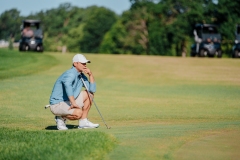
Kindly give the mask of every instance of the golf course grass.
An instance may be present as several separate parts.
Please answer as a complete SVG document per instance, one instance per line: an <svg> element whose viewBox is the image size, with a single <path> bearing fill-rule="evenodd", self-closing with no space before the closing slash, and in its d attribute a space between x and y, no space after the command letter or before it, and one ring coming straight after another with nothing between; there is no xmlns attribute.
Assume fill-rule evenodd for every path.
<svg viewBox="0 0 240 160"><path fill-rule="evenodd" d="M239 59L221 58L192 58L149 56L84 54L93 62L87 65L93 73L97 83L97 91L95 95L95 101L108 125L113 128L107 130L97 111L93 105L88 118L93 122L101 124L99 129L77 130L78 121L67 121L69 131L57 131L54 117L49 109L45 110L44 107L48 102L53 85L58 76L71 67L71 60L74 54L46 53L41 54L12 52L5 50L0 50L0 116L0 159L105 159L109 160L136 159L238 159L240 147L240 63ZM11 65L10 56L15 56L15 64Z"/></svg>

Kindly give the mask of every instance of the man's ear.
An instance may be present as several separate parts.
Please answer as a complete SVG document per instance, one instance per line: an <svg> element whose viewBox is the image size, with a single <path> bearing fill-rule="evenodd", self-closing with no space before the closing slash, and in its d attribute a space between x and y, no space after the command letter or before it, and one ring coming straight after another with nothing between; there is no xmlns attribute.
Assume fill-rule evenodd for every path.
<svg viewBox="0 0 240 160"><path fill-rule="evenodd" d="M74 68L76 66L76 62L74 62L73 64Z"/></svg>

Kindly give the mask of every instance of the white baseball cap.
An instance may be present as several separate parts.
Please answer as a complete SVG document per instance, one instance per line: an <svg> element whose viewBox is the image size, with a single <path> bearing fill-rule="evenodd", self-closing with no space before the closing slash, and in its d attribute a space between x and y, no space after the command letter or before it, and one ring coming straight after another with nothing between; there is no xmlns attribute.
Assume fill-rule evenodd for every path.
<svg viewBox="0 0 240 160"><path fill-rule="evenodd" d="M81 54L76 54L73 58L73 64L74 62L87 63L91 63L89 59L88 61L85 56Z"/></svg>

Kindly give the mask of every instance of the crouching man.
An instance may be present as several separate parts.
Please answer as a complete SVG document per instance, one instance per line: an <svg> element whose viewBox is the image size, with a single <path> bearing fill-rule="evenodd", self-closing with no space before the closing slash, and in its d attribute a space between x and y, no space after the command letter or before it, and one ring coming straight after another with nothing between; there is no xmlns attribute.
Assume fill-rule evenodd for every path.
<svg viewBox="0 0 240 160"><path fill-rule="evenodd" d="M66 120L79 120L79 124L78 129L87 128L95 128L99 127L99 124L94 124L88 120L88 114L92 105L92 101L87 91L86 90L82 91L81 90L84 85L81 79L83 79L90 93L92 98L96 90L96 85L93 74L86 64L91 62L86 59L84 55L80 54L76 54L73 58L72 63L72 68L64 72L56 81L53 88L52 93L50 97L50 108L51 112L55 115L55 122L56 120L58 130L67 130L66 124ZM89 76L89 80L84 74L84 73Z"/></svg>

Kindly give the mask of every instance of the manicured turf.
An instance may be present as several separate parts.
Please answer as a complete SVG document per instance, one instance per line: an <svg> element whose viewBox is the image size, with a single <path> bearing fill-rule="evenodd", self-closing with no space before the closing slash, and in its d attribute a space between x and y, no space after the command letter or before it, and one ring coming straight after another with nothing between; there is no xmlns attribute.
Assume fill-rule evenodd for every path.
<svg viewBox="0 0 240 160"><path fill-rule="evenodd" d="M29 131L13 129L1 128L0 135L0 159L8 160L19 159L59 159L63 160L70 159L103 159L106 152L112 149L112 147L114 144L114 140L106 134L102 132L70 132L58 132L36 131Z"/></svg>
<svg viewBox="0 0 240 160"><path fill-rule="evenodd" d="M240 149L239 143L240 121L240 109L239 105L240 85L240 61L236 59L190 58L143 56L117 55L86 54L85 56L93 62L88 65L94 74L97 84L97 92L94 99L108 124L113 129L107 130L103 123L94 106L91 111L89 117L91 121L100 123L100 128L93 130L77 130L75 126L78 124L76 121L68 122L68 125L71 129L65 134L71 134L71 141L77 137L77 134L89 136L89 143L85 145L92 145L91 139L92 133L97 135L97 141L105 136L108 141L106 149L99 150L93 146L92 150L96 150L93 154L104 155L98 159L178 159L182 158L195 159L197 155L199 160L201 154L206 155L201 158L208 157L218 158L219 153L225 146L229 146L226 152L222 151L222 156L230 159L239 155L236 151ZM51 111L43 109L44 105L48 103L49 97L54 83L56 79L62 72L71 67L71 60L74 54L49 54L45 53L40 56L45 56L53 58L57 65L36 74L18 77L3 79L0 82L0 103L1 111L0 122L1 120L0 128L5 127L0 133L19 130L19 132L25 132L30 135L41 136L38 134L52 134L52 137L57 136L67 138L63 134L64 132L55 131L56 127ZM81 142L80 135L72 147ZM211 147L211 152L205 148L208 146ZM237 141L231 141L228 137L231 137ZM0 145L0 150L7 144ZM221 137L226 140L220 142ZM207 139L208 143L201 143ZM70 155L79 155L75 152ZM44 146L39 149L44 151ZM11 141L12 144L18 146Z"/></svg>
<svg viewBox="0 0 240 160"><path fill-rule="evenodd" d="M58 63L57 62L53 57L47 55L39 54L34 54L27 52L19 52L14 50L0 49L0 80L13 77L26 75L33 74L40 72L41 72Z"/></svg>

